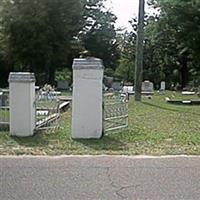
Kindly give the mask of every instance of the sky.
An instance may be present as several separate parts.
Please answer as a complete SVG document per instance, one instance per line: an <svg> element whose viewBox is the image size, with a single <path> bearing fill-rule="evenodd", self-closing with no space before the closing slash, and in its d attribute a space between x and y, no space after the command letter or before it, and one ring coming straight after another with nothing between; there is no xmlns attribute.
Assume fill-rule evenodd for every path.
<svg viewBox="0 0 200 200"><path fill-rule="evenodd" d="M128 21L130 21L134 16L138 16L139 0L107 0L107 2L105 4L107 8L111 9L112 12L116 15L118 19L116 23L116 26L119 27L126 27L127 29L131 29L131 27Z"/></svg>
<svg viewBox="0 0 200 200"><path fill-rule="evenodd" d="M139 0L107 0L106 5L106 7L111 9L112 12L116 15L118 19L116 23L116 26L119 27L125 27L130 28L128 21L132 19L133 17L138 15L138 12Z"/></svg>

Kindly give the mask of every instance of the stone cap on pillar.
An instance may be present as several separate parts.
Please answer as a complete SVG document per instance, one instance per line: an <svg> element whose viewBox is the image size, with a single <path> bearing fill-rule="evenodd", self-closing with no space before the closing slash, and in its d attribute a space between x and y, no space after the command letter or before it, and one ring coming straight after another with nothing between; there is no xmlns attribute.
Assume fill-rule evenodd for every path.
<svg viewBox="0 0 200 200"><path fill-rule="evenodd" d="M76 70L87 69L104 69L103 63L101 59L93 57L90 57L86 58L76 58L74 59L72 68Z"/></svg>
<svg viewBox="0 0 200 200"><path fill-rule="evenodd" d="M34 73L24 72L10 72L8 81L11 82L27 82L29 83L34 82L36 81Z"/></svg>

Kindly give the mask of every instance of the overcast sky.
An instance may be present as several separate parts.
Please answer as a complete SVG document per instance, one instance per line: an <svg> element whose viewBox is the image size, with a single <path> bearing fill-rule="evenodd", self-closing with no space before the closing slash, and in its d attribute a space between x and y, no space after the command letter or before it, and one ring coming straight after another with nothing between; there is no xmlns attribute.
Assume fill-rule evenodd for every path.
<svg viewBox="0 0 200 200"><path fill-rule="evenodd" d="M106 4L105 2L107 8L110 8L112 12L116 15L118 19L116 24L118 28L119 27L125 27L129 29L131 28L131 27L128 22L129 21L135 16L138 16L139 0L107 0ZM147 7L146 10L148 9Z"/></svg>

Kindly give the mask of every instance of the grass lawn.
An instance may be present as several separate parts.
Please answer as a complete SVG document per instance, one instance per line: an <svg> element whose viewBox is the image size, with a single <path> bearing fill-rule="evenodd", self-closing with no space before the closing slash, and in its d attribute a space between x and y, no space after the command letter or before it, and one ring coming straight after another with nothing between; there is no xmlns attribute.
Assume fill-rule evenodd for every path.
<svg viewBox="0 0 200 200"><path fill-rule="evenodd" d="M0 121L3 122L8 122L9 120L9 110L5 109L0 109Z"/></svg>
<svg viewBox="0 0 200 200"><path fill-rule="evenodd" d="M32 155L52 155L75 154L115 154L136 155L140 154L153 155L162 155L185 154L200 155L200 106L180 105L174 105L165 102L165 97L174 97L178 99L182 98L189 99L192 97L184 97L179 93L173 94L172 92L168 92L165 96L162 96L155 94L152 99L144 97L142 103L135 102L131 96L129 106L129 127L128 129L115 132L108 132L101 140L71 140L71 112L69 111L63 115L60 130L39 133L32 137L28 138L24 138L10 137L8 132L0 132L0 155L21 155L25 154Z"/></svg>

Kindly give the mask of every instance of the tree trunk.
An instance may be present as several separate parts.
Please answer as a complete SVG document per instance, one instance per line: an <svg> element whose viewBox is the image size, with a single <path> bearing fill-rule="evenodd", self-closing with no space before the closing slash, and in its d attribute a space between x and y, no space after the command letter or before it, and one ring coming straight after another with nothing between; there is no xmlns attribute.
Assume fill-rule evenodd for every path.
<svg viewBox="0 0 200 200"><path fill-rule="evenodd" d="M46 61L45 66L45 83L49 84L50 70L50 65L49 61Z"/></svg>
<svg viewBox="0 0 200 200"><path fill-rule="evenodd" d="M55 68L51 66L50 68L49 75L49 82L51 85L55 85Z"/></svg>
<svg viewBox="0 0 200 200"><path fill-rule="evenodd" d="M185 59L182 59L181 64L182 65L181 72L181 84L182 88L184 88L188 86L189 80L189 74L187 64L187 58L183 58Z"/></svg>
<svg viewBox="0 0 200 200"><path fill-rule="evenodd" d="M141 91L143 75L143 49L144 31L144 7L145 3L144 0L140 0L139 5L139 13L138 24L137 39L136 50L135 73L135 101L141 101Z"/></svg>

